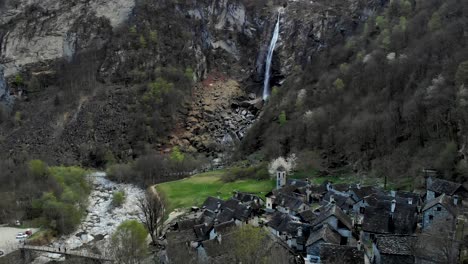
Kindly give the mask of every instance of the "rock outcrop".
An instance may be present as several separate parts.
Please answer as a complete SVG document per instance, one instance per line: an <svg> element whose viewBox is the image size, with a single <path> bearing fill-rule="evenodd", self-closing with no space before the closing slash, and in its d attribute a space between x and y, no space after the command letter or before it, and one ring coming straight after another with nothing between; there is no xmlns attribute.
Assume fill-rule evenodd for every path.
<svg viewBox="0 0 468 264"><path fill-rule="evenodd" d="M184 147L186 151L193 152L197 151L206 153L219 152L230 148L235 144L240 142L247 132L248 128L252 125L263 103L252 94L247 96L237 81L215 74L211 74L207 79L197 86L194 92L194 99L189 112L185 121L175 135L173 135L170 144L174 146L178 145Z"/></svg>
<svg viewBox="0 0 468 264"><path fill-rule="evenodd" d="M47 63L62 58L71 58L77 52L86 48L102 46L108 39L109 29L116 27L125 22L136 2L127 0L93 0L81 1L77 0L63 1L49 0L45 1L39 0L29 1L21 0L14 3L7 1L6 5L0 12L0 21L2 36L0 56L5 66L5 75L9 76L15 74L26 66L37 63Z"/></svg>

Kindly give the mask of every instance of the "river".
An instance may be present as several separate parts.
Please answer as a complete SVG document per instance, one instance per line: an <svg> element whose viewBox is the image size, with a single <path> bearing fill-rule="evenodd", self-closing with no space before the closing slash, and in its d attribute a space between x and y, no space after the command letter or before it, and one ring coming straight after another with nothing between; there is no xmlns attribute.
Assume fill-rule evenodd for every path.
<svg viewBox="0 0 468 264"><path fill-rule="evenodd" d="M56 247L62 246L71 249L77 249L84 246L92 246L97 248L102 253L106 252L111 236L119 224L127 220L138 219L141 213L137 205L139 197L144 196L144 190L132 184L120 184L113 182L106 178L106 172L93 172L88 177L93 187L89 199L89 204L87 210L87 215L83 220L77 230L71 234L62 237L50 245ZM113 193L117 191L124 191L126 197L122 206L115 208L111 205ZM52 260L60 260L61 256L56 254L44 254L39 257L32 263L39 264L46 263Z"/></svg>

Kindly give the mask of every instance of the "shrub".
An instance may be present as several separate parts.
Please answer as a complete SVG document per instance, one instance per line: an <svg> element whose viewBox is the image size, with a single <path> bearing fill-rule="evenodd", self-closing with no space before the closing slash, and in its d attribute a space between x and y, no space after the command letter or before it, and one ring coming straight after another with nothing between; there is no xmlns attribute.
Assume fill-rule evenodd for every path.
<svg viewBox="0 0 468 264"><path fill-rule="evenodd" d="M344 89L345 85L342 79L341 78L337 78L334 82L333 84L336 89L340 91Z"/></svg>
<svg viewBox="0 0 468 264"><path fill-rule="evenodd" d="M285 111L284 110L282 111L281 112L278 119L279 120L279 124L282 126L286 124L287 120Z"/></svg>
<svg viewBox="0 0 468 264"><path fill-rule="evenodd" d="M181 162L183 161L185 157L184 154L180 151L179 147L175 146L172 150L170 157L171 160L177 162Z"/></svg>
<svg viewBox="0 0 468 264"><path fill-rule="evenodd" d="M125 201L125 192L123 191L118 191L113 193L112 201L112 205L115 207L119 207L122 206Z"/></svg>
<svg viewBox="0 0 468 264"><path fill-rule="evenodd" d="M23 77L19 74L18 73L15 77L14 83L18 86L20 86L24 84L24 82Z"/></svg>
<svg viewBox="0 0 468 264"><path fill-rule="evenodd" d="M109 166L107 170L107 177L113 181L118 182L125 182L133 180L137 179L136 178L136 172L132 166L131 164L115 164L110 166Z"/></svg>
<svg viewBox="0 0 468 264"><path fill-rule="evenodd" d="M235 166L228 169L222 176L222 180L225 182L232 182L237 180L248 179L253 179L257 180L268 179L269 175L266 163L259 163L261 164L245 167Z"/></svg>
<svg viewBox="0 0 468 264"><path fill-rule="evenodd" d="M140 35L139 40L141 49L142 48L146 48L147 46L147 42L143 35Z"/></svg>
<svg viewBox="0 0 468 264"><path fill-rule="evenodd" d="M148 234L144 225L140 223L135 220L127 220L118 226L116 232L112 235L111 242L111 247L112 253L118 264L119 263L139 263L145 256L147 252L146 242L146 238Z"/></svg>
<svg viewBox="0 0 468 264"><path fill-rule="evenodd" d="M431 18L428 23L428 26L429 30L433 32L434 31L439 30L442 26L441 18L439 12L434 12L431 17Z"/></svg>
<svg viewBox="0 0 468 264"><path fill-rule="evenodd" d="M29 171L34 178L44 180L48 175L49 174L47 165L46 165L43 161L35 159L37 160L33 160L29 161L28 166Z"/></svg>

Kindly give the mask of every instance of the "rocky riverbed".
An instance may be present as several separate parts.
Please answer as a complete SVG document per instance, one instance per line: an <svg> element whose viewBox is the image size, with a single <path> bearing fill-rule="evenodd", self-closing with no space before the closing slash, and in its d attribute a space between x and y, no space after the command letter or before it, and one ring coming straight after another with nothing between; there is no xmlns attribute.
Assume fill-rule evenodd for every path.
<svg viewBox="0 0 468 264"><path fill-rule="evenodd" d="M88 214L74 233L63 237L56 241L50 246L59 247L67 247L67 249L76 249L83 248L83 250L87 250L91 248L95 251L100 251L95 253L105 254L111 236L119 224L127 220L138 219L141 212L137 206L138 198L144 195L144 190L131 184L118 184L107 179L105 172L95 172L88 176L92 184L93 188L89 198L89 204L87 210ZM125 191L125 201L122 206L114 208L112 204L111 205L113 193L117 191ZM48 263L51 259L58 260L62 257L56 254L43 254L32 263Z"/></svg>

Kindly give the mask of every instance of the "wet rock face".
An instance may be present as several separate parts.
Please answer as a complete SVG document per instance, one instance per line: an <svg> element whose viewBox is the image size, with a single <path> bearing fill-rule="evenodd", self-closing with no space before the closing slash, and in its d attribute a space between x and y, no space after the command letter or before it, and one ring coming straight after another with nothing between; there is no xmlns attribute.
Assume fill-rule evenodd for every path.
<svg viewBox="0 0 468 264"><path fill-rule="evenodd" d="M0 64L0 107L2 107L2 105L8 107L8 108L12 106L13 100L14 99L10 96L4 76L4 71L2 66Z"/></svg>

